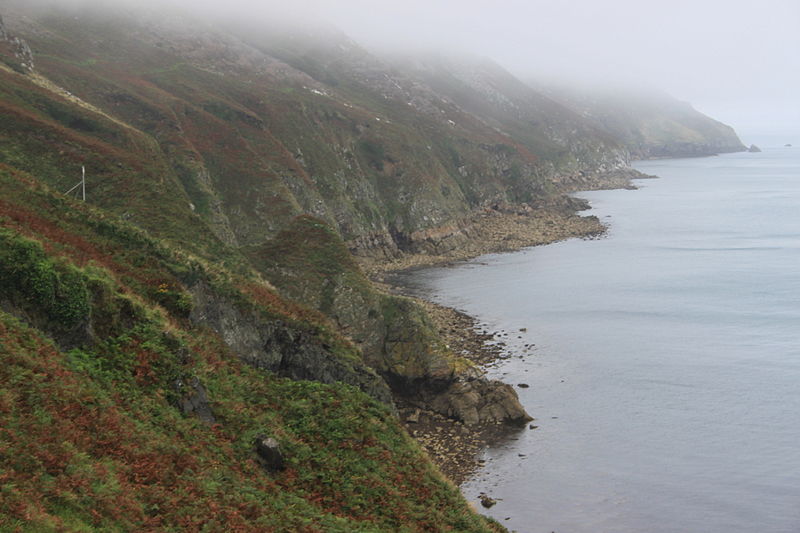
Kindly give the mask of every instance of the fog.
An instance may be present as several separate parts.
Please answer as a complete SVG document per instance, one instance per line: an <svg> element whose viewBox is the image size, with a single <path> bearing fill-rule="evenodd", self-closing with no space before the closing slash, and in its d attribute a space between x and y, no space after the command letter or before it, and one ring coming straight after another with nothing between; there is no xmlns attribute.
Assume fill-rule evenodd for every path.
<svg viewBox="0 0 800 533"><path fill-rule="evenodd" d="M524 79L563 78L587 84L653 86L694 104L698 109L734 126L743 136L800 133L800 0L764 0L759 2L736 0L676 0L656 2L644 0L532 0L502 0L493 2L474 0L408 0L401 3L385 2L379 7L367 0L352 0L323 8L327 17L362 43L375 47L397 46L430 47L461 49L490 56Z"/></svg>
<svg viewBox="0 0 800 533"><path fill-rule="evenodd" d="M441 50L489 56L525 80L565 80L590 86L636 85L656 87L693 104L696 108L735 127L746 142L748 137L771 134L800 136L800 0L675 0L656 2L644 0L415 0L393 1L365 0L173 0L197 12L248 20L302 20L334 24L370 50L405 51ZM122 6L122 0L68 0L74 3L101 2L105 5ZM139 0L130 5L162 6L163 1Z"/></svg>

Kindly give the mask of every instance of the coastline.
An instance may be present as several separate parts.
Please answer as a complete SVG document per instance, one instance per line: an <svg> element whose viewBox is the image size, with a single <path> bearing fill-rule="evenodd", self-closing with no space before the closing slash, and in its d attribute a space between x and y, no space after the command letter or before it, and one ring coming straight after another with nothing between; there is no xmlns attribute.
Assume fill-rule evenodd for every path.
<svg viewBox="0 0 800 533"><path fill-rule="evenodd" d="M506 439L523 431L528 431L536 423L532 421L522 426L503 424L484 424L469 426L433 412L421 410L401 402L398 406L401 420L409 433L424 448L446 477L459 486L477 472L483 463L476 457L487 447L502 442ZM425 308L447 344L457 353L475 363L482 371L495 362L508 357L504 343L499 339L503 332L490 332L482 328L476 319L457 310L415 297L404 291L405 296L413 298Z"/></svg>
<svg viewBox="0 0 800 533"><path fill-rule="evenodd" d="M549 244L572 238L593 238L601 236L607 229L595 216L580 216L576 211L590 209L587 203L573 198L563 206L521 209L505 206L498 209L487 209L473 216L469 226L469 238L461 245L436 254L424 253L408 253L390 260L373 260L369 258L359 258L360 264L369 277L378 284L385 283L403 292L402 283L396 283L400 276L421 268L443 267L493 253L509 253L530 247Z"/></svg>
<svg viewBox="0 0 800 533"><path fill-rule="evenodd" d="M499 361L514 356L506 350L502 338L506 331L487 331L476 318L455 309L437 304L420 296L406 281L415 271L426 268L447 267L488 254L516 252L526 248L551 244L573 238L589 239L602 238L608 229L596 216L580 216L579 211L592 209L587 201L564 195L560 204L533 209L506 208L485 211L473 219L469 240L466 245L440 254L409 254L388 262L373 262L362 259L362 266L376 285L386 291L411 298L425 308L445 342L458 354L474 363L482 371ZM419 409L400 400L398 404L399 415L408 432L426 451L445 476L457 486L461 486L483 466L483 462L477 456L488 447L497 444L522 432L536 429L535 419L521 427L498 423L467 426L462 423L432 412ZM631 180L658 178L635 172L616 174L601 182L562 183L562 190L569 193L605 189L636 189Z"/></svg>

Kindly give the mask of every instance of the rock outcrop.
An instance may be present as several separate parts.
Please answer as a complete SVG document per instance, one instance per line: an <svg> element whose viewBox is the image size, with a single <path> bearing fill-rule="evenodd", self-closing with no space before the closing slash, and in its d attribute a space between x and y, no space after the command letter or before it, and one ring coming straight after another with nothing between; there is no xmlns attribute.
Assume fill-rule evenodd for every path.
<svg viewBox="0 0 800 533"><path fill-rule="evenodd" d="M751 144L747 151L751 153L758 153L762 151L759 147L754 144Z"/></svg>
<svg viewBox="0 0 800 533"><path fill-rule="evenodd" d="M34 68L33 52L26 41L19 37L10 35L1 16L0 17L0 47L6 47L8 51L6 58L6 62L13 68L21 72L31 72Z"/></svg>
<svg viewBox="0 0 800 533"><path fill-rule="evenodd" d="M285 469L285 460L279 444L274 438L262 434L255 438L255 451L260 464L269 472L277 472Z"/></svg>
<svg viewBox="0 0 800 533"><path fill-rule="evenodd" d="M212 424L216 422L216 418L211 407L207 392L205 388L197 377L192 377L186 380L179 380L175 382L175 390L181 396L178 400L178 407L184 415L191 416L196 416L205 423Z"/></svg>
<svg viewBox="0 0 800 533"><path fill-rule="evenodd" d="M423 401L429 409L460 421L467 425L473 425L491 423L501 423L524 424L532 419L521 404L518 395L511 385L480 376L469 378L460 378L454 382L442 392L434 395L423 395Z"/></svg>
<svg viewBox="0 0 800 533"><path fill-rule="evenodd" d="M190 288L194 303L190 318L193 323L207 326L219 334L230 348L244 362L253 367L271 371L286 377L330 383L340 382L355 386L371 396L389 405L393 405L392 395L386 384L374 371L358 360L347 360L332 353L330 349L320 344L310 334L279 320L270 320L260 316L257 311L244 309L213 290L202 281Z"/></svg>

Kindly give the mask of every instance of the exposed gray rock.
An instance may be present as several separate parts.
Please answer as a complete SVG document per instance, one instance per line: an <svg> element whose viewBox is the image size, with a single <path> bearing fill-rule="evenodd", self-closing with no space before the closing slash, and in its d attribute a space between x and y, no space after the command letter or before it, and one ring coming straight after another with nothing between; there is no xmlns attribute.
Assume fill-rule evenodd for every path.
<svg viewBox="0 0 800 533"><path fill-rule="evenodd" d="M391 394L387 385L375 372L362 363L355 361L346 361L338 357L308 333L297 329L279 320L269 320L260 316L257 312L244 310L222 295L215 293L205 282L199 282L190 288L194 304L190 319L194 323L207 326L220 334L226 344L246 363L256 368L267 370L292 379L317 381L328 384L339 382L355 386L379 401L393 406Z"/></svg>
<svg viewBox="0 0 800 533"><path fill-rule="evenodd" d="M532 420L519 401L518 395L512 386L501 382L480 377L473 379L461 379L456 381L445 390L428 398L430 409L460 421L467 425L474 425L484 423L525 423Z"/></svg>
<svg viewBox="0 0 800 533"><path fill-rule="evenodd" d="M206 390L200 381L197 377L193 377L187 381L181 380L176 381L175 388L182 396L178 401L178 406L184 415L195 415L203 421L209 424L215 423L216 419L211 408Z"/></svg>
<svg viewBox="0 0 800 533"><path fill-rule="evenodd" d="M285 462L283 454L277 441L273 438L262 434L255 438L255 450L258 457L259 461L266 470L273 472L282 471L285 467Z"/></svg>
<svg viewBox="0 0 800 533"><path fill-rule="evenodd" d="M17 37L13 37L10 41L14 46L15 48L14 52L17 59L20 60L22 67L28 70L33 70L34 68L33 54L27 42Z"/></svg>
<svg viewBox="0 0 800 533"><path fill-rule="evenodd" d="M753 153L757 153L762 151L759 147L754 144L751 144L747 151Z"/></svg>
<svg viewBox="0 0 800 533"><path fill-rule="evenodd" d="M33 70L34 66L32 51L26 41L18 37L12 37L8 32L1 16L0 17L0 42L6 42L10 44L13 52L21 67L26 70Z"/></svg>

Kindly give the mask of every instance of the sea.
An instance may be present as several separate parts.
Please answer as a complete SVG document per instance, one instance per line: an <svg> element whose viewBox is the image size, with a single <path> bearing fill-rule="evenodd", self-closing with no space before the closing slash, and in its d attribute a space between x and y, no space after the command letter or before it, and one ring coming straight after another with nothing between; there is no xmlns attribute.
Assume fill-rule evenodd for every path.
<svg viewBox="0 0 800 533"><path fill-rule="evenodd" d="M484 454L487 465L461 488L467 499L511 530L535 533L800 533L800 147L762 146L762 153L735 153L715 157L637 162L633 166L660 179L635 181L639 189L578 193L591 202L591 212L609 226L606 236L594 240L575 239L507 254L489 255L451 267L417 271L406 282L432 300L467 312L505 343L507 357L489 370L490 375L514 385L525 407L536 420ZM477 499L484 492L498 502L484 510Z"/></svg>

